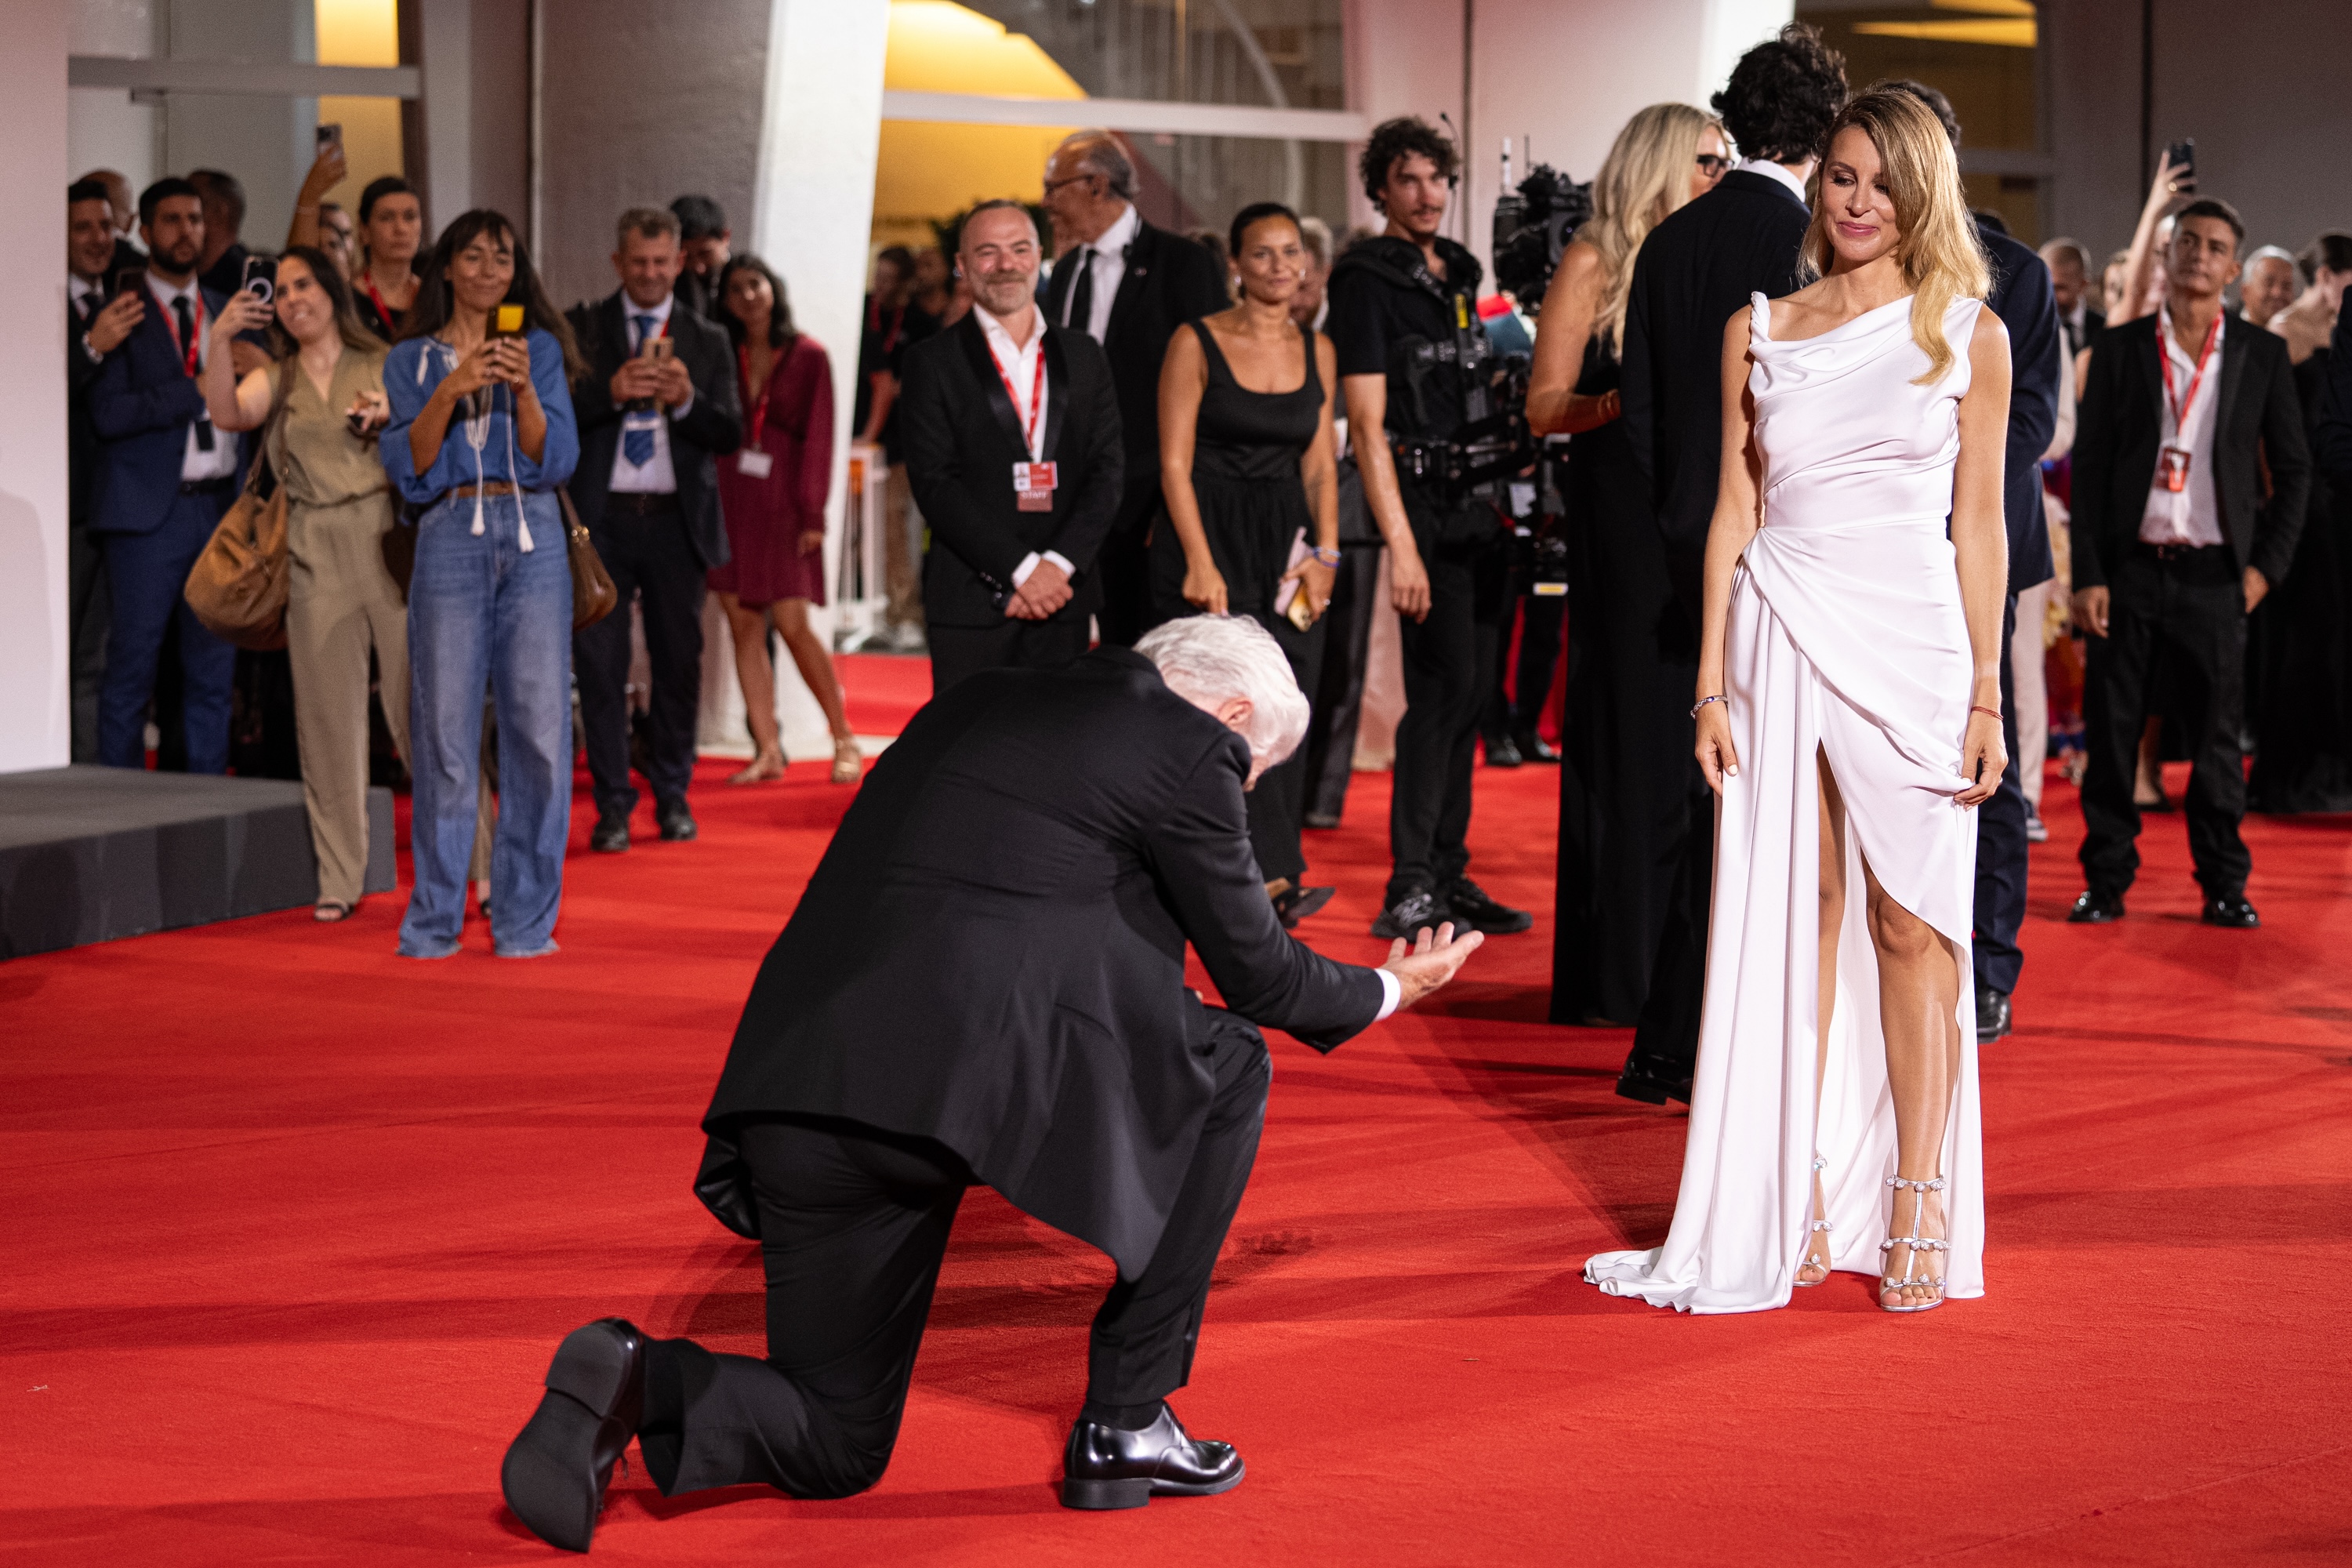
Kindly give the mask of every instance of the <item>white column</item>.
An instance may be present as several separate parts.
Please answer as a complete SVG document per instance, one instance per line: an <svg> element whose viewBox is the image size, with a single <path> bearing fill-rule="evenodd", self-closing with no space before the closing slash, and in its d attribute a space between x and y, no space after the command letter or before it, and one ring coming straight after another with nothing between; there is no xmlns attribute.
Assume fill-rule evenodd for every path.
<svg viewBox="0 0 2352 1568"><path fill-rule="evenodd" d="M422 0L419 9L420 67L425 161L423 182L426 194L425 232L432 235L475 205L472 191L472 0Z"/></svg>
<svg viewBox="0 0 2352 1568"><path fill-rule="evenodd" d="M0 773L63 765L68 761L68 426L63 330L66 318L64 185L68 179L67 64L70 29L68 0L13 0L8 11L7 91L0 94L0 208L12 214L11 248L25 259L32 291L23 303L35 308L22 330L0 337Z"/></svg>
<svg viewBox="0 0 2352 1568"><path fill-rule="evenodd" d="M887 6L876 0L772 0L766 86L751 219L737 239L768 261L786 282L795 325L827 349L834 374L835 421L826 559L829 583L837 574L846 462L871 223L887 27ZM785 752L793 757L830 756L832 745L820 710L787 658L778 661L778 708ZM740 740L741 700L723 629L708 626L716 657L706 658L703 740ZM821 609L811 616L819 635L830 647L833 616Z"/></svg>

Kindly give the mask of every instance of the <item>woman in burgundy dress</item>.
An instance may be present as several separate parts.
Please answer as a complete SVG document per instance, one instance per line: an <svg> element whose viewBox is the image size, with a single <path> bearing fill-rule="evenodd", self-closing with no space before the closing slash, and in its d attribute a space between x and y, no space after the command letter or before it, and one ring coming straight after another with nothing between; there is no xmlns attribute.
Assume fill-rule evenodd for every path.
<svg viewBox="0 0 2352 1568"><path fill-rule="evenodd" d="M782 280L758 258L746 254L730 259L716 282L721 318L737 350L747 437L741 450L719 462L719 493L731 551L730 562L709 574L729 621L757 756L729 782L743 785L782 777L786 768L778 730L768 630L772 625L824 713L835 745L831 778L835 784L856 782L862 774L862 756L849 728L830 654L809 624L808 606L825 604L824 545L833 452L834 395L829 360L823 347L793 329Z"/></svg>

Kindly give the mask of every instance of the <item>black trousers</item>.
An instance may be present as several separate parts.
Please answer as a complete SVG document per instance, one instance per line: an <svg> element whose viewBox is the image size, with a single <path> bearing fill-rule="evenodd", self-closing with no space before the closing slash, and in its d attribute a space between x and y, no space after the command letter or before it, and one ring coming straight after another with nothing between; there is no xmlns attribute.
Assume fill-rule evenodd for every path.
<svg viewBox="0 0 2352 1568"><path fill-rule="evenodd" d="M646 1420L639 1438L648 1469L665 1494L761 1482L802 1498L844 1497L876 1484L889 1462L947 1241L971 1173L944 1145L820 1118L745 1124L738 1140L758 1202L766 1278L768 1358L714 1353L686 1339L653 1342L648 1363ZM1213 1268L1250 1175L1261 1134L1271 1069L1264 1041L1253 1026L1212 1009L1215 1095L1191 1166L1157 1251L1139 1278L1113 1284L1091 1325L1087 1398L1103 1405L1151 1405L1188 1382Z"/></svg>
<svg viewBox="0 0 2352 1568"><path fill-rule="evenodd" d="M1423 544L1423 553L1431 585L1431 610L1423 621L1400 620L1406 711L1397 729L1391 817L1392 870L1383 902L1392 905L1415 889L1436 889L1465 875L1470 857L1466 847L1478 727L1509 602L1507 546L1499 535L1475 542Z"/></svg>
<svg viewBox="0 0 2352 1568"><path fill-rule="evenodd" d="M1369 658L1369 637L1378 603L1378 573L1381 546L1343 542L1331 599L1319 624L1328 627L1325 655L1316 687L1308 692L1312 704L1309 730L1300 750L1306 754L1303 816L1335 826L1342 813L1351 774Z"/></svg>
<svg viewBox="0 0 2352 1568"><path fill-rule="evenodd" d="M644 496L612 494L594 531L594 544L618 592L617 608L602 621L574 635L574 658L585 744L599 816L626 817L640 798L631 781L631 724L627 684L632 655L630 604L641 603L651 672L643 766L657 806L683 802L692 777L700 690L706 569L688 537L675 496Z"/></svg>
<svg viewBox="0 0 2352 1568"><path fill-rule="evenodd" d="M1087 652L1089 633L1085 616L1076 616L1040 622L1007 618L997 626L980 628L928 624L927 636L935 696L981 670L1003 668L1050 669L1061 668Z"/></svg>
<svg viewBox="0 0 2352 1568"><path fill-rule="evenodd" d="M1118 517L1098 551L1092 569L1101 595L1095 615L1104 646L1129 647L1156 623L1151 605L1149 546L1151 533L1161 514L1161 493L1156 468L1145 482L1127 484Z"/></svg>
<svg viewBox="0 0 2352 1568"><path fill-rule="evenodd" d="M1515 732L1530 732L1538 729L1559 663L1568 602L1565 595L1538 595L1526 592L1520 599L1519 643L1511 707L1511 726Z"/></svg>
<svg viewBox="0 0 2352 1568"><path fill-rule="evenodd" d="M2136 879L2141 813L2133 801L2134 759L2147 708L2150 668L2160 657L2166 671L2167 728L2179 727L2192 765L2184 808L2196 875L2209 899L2241 898L2252 862L2239 830L2247 805L2242 742L2247 624L2239 568L2229 546L2160 551L2137 544L2111 575L2109 636L2088 638L2084 713L2087 767L2081 795L2087 832L2079 855L2091 889L2118 896Z"/></svg>
<svg viewBox="0 0 2352 1568"><path fill-rule="evenodd" d="M2018 760L2020 750L2010 654L2016 621L2016 596L2011 593L2005 603L2000 653L2000 685L2003 731L2009 763L1997 793L1980 806L1973 910L1973 963L1976 985L2006 994L2015 990L2023 958L2018 941L2025 911L2030 844L2026 835L2028 811Z"/></svg>
<svg viewBox="0 0 2352 1568"><path fill-rule="evenodd" d="M1687 1079L1695 1070L1705 981L1716 828L1716 801L1694 757L1685 757L1664 796L1669 826L1661 845L1673 857L1663 931L1625 1070L1671 1080Z"/></svg>
<svg viewBox="0 0 2352 1568"><path fill-rule="evenodd" d="M102 537L92 533L77 520L68 532L68 582L70 762L91 764L99 761L97 734L100 695L105 669L109 616L109 597Z"/></svg>

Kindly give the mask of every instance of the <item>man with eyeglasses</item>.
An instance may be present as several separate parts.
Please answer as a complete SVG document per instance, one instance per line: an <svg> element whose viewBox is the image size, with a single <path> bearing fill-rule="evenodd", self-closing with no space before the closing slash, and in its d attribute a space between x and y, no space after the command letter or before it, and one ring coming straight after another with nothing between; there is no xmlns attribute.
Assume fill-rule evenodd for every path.
<svg viewBox="0 0 2352 1568"><path fill-rule="evenodd" d="M1158 401L1159 374L1170 337L1183 322L1228 307L1231 302L1218 264L1203 246L1145 222L1134 205L1137 174L1132 162L1109 132L1086 129L1063 141L1047 163L1043 187L1055 247L1076 241L1056 261L1043 303L1050 324L1086 333L1102 346L1108 359L1124 434L1125 477L1121 505L1094 567L1102 597L1096 614L1103 643L1129 647L1149 626L1149 597L1144 542L1160 505Z"/></svg>

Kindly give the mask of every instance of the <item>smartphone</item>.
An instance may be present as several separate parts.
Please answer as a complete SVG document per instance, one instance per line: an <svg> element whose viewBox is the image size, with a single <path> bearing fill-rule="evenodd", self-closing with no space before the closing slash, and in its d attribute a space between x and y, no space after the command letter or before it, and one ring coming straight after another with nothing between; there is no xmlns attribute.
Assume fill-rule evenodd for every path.
<svg viewBox="0 0 2352 1568"><path fill-rule="evenodd" d="M245 260L240 287L242 291L251 294L263 302L269 303L274 300L274 276L277 263L270 258L248 255Z"/></svg>
<svg viewBox="0 0 2352 1568"><path fill-rule="evenodd" d="M2195 175L2195 141L2191 138L2174 142L2168 147L2166 156L2173 169L2176 183L2193 182Z"/></svg>
<svg viewBox="0 0 2352 1568"><path fill-rule="evenodd" d="M340 153L342 142L342 125L339 122L320 123L316 128L316 148L318 154L324 155L331 146Z"/></svg>
<svg viewBox="0 0 2352 1568"><path fill-rule="evenodd" d="M492 337L509 337L522 334L524 331L524 306L515 303L503 303L495 308L488 335Z"/></svg>
<svg viewBox="0 0 2352 1568"><path fill-rule="evenodd" d="M642 348L642 357L651 360L658 361L669 358L674 352L674 341L665 336L657 336L646 339Z"/></svg>
<svg viewBox="0 0 2352 1568"><path fill-rule="evenodd" d="M113 279L113 292L118 295L139 292L143 286L144 268L127 268L117 270Z"/></svg>

